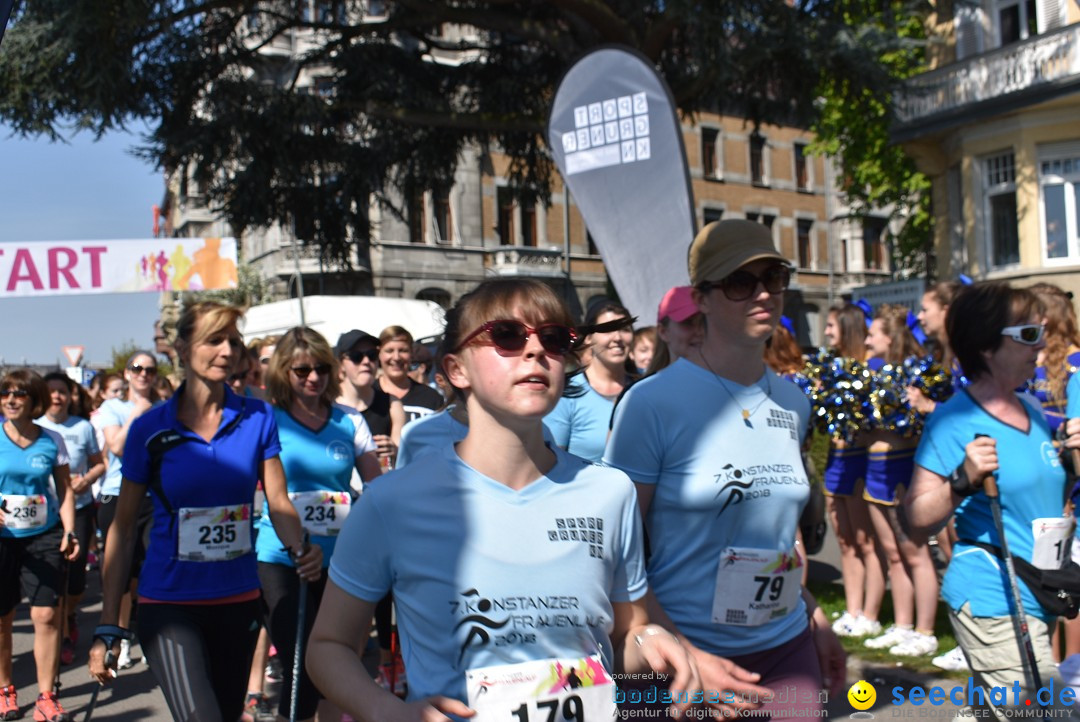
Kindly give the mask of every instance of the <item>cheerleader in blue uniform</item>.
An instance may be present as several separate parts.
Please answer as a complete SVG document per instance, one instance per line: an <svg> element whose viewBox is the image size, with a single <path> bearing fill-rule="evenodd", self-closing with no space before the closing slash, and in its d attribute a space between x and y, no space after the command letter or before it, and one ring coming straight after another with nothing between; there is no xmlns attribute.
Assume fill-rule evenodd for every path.
<svg viewBox="0 0 1080 722"><path fill-rule="evenodd" d="M864 642L868 648L885 649L898 656L920 656L935 653L938 645L934 630L938 591L937 577L925 538L911 538L901 522L899 504L911 480L918 437L909 426L907 436L888 427L896 425L890 420L903 415L904 403L898 400L901 407L883 420L882 426L868 434L869 452L864 498L869 502L869 511L877 540L887 560L894 610L894 624L882 635ZM897 305L883 305L878 310L866 338L866 345L872 357L890 365L879 370L878 379L885 380L891 371L909 357L923 354L906 324L907 308Z"/></svg>
<svg viewBox="0 0 1080 722"><path fill-rule="evenodd" d="M841 550L841 569L845 592L846 610L832 627L839 636L866 636L880 633L881 627L878 616L885 589L884 575L877 555L867 503L862 497L867 465L867 449L864 441L856 437L850 444L836 439L831 443L824 475L827 510ZM852 303L830 309L825 330L826 343L840 356L863 361L865 354L866 317L862 309Z"/></svg>

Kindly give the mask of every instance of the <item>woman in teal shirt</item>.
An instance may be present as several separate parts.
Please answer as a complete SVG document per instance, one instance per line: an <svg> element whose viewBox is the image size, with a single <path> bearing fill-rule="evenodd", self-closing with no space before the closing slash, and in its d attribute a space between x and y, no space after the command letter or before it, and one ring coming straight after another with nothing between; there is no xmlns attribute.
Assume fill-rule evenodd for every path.
<svg viewBox="0 0 1080 722"><path fill-rule="evenodd" d="M267 368L267 389L277 424L289 495L312 542L322 547L324 567L329 564L335 541L352 506L350 483L353 466L367 482L382 473L371 433L361 414L333 404L339 394L338 367L334 353L324 338L310 328L296 327L281 338ZM300 586L292 560L275 533L268 514L264 510L256 543L260 581L268 613L269 636L283 659L292 660L295 652ZM313 719L320 704L320 694L302 670L297 701L297 719ZM325 586L326 575L308 585L305 639L310 632ZM289 718L293 685L291 664L286 664L278 711L280 717ZM320 718L337 719L332 709L321 709Z"/></svg>
<svg viewBox="0 0 1080 722"><path fill-rule="evenodd" d="M992 474L997 482L1008 546L1012 554L1044 569L1060 568L1062 559L1055 557L1055 541L1063 541L1071 531L1062 516L1065 476L1046 421L1035 400L1014 390L1033 376L1039 351L1044 347L1042 303L1029 291L998 283L985 283L963 289L950 306L945 324L951 344L970 384L930 415L917 452L912 487L904 502L913 527L931 532L941 528L955 511L958 540L941 589L958 642L965 652L977 683L987 689L1030 683L1011 620L1013 602L1002 562L994 552L981 545L1001 547L988 496L983 491L984 480ZM1061 685L1052 657L1046 625L1053 619L1039 604L1021 579L1019 588L1042 683L1047 686L1051 677ZM1032 698L1036 690L1028 688L1020 699Z"/></svg>

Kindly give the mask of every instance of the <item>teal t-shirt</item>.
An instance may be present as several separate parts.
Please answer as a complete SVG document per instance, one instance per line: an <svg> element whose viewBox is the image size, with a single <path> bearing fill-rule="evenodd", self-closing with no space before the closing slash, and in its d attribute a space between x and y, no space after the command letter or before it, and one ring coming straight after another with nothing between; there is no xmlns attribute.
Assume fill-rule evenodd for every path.
<svg viewBox="0 0 1080 722"><path fill-rule="evenodd" d="M337 492L351 497L350 481L356 458L365 453L376 449L367 425L360 413L350 413L335 405L322 429L314 431L303 425L285 410L274 406L274 414L281 446L281 460L285 471L289 493L321 491ZM256 543L257 561L294 566L273 528L268 509L265 502ZM322 547L324 567L329 565L337 536L311 534L310 541ZM302 523L309 527L314 518L307 520L305 511L300 511Z"/></svg>
<svg viewBox="0 0 1080 722"><path fill-rule="evenodd" d="M56 432L40 426L38 438L26 448L20 448L0 429L0 503L9 495L22 498L33 497L44 497L45 509L39 504L20 504L17 512L14 503L6 504L8 515L28 515L35 517L44 514L44 523L34 521L25 527L11 519L8 524L0 527L0 537L28 537L43 533L59 522L59 504L51 483L51 477L54 467L67 465L69 461L63 439Z"/></svg>
<svg viewBox="0 0 1080 722"><path fill-rule="evenodd" d="M1001 422L983 409L967 390L963 389L935 410L929 417L916 453L916 464L946 478L964 461L966 445L979 433L996 439L1000 469L996 473L1005 532L1010 553L1031 562L1034 544L1033 524L1036 519L1062 517L1065 476L1046 421L1039 409L1024 395L1018 394L1028 415L1029 429L1020 429ZM1009 590L1003 564L992 553L964 542L968 540L999 546L989 498L981 491L963 500L955 511L955 526L960 542L956 545L942 585L942 597L953 610L958 610L967 602L974 617L1002 617L1010 615ZM1019 588L1026 613L1050 620L1021 579Z"/></svg>

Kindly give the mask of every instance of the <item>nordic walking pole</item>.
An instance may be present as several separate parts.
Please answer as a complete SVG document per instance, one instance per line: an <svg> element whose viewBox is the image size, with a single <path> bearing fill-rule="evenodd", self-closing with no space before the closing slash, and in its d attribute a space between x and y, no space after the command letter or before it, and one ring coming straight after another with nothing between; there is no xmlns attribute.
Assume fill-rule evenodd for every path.
<svg viewBox="0 0 1080 722"><path fill-rule="evenodd" d="M1012 621L1020 650L1022 661L1026 659L1027 670L1038 702L1038 690L1042 688L1041 678L1038 669L1015 570L1013 560L1009 551L1003 520L996 474L991 474L983 481L983 490L989 499L995 527L1004 559L1005 566L1013 603ZM976 438L983 438L985 434L976 434Z"/></svg>
<svg viewBox="0 0 1080 722"><path fill-rule="evenodd" d="M304 635L306 628L306 608L308 592L308 581L301 576L299 584L299 594L297 620L297 626L292 673L289 722L296 722L297 716L297 703L302 665ZM302 544L303 554L308 550L308 535L305 530Z"/></svg>

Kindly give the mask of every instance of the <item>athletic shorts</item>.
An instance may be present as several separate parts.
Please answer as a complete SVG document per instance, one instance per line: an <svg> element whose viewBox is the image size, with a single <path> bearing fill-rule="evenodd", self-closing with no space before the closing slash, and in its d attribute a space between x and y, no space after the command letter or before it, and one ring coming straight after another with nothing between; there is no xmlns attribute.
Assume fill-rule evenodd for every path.
<svg viewBox="0 0 1080 722"><path fill-rule="evenodd" d="M851 496L854 492L856 485L866 477L867 469L867 449L863 447L852 447L841 449L830 447L827 459L824 475L824 492L830 496Z"/></svg>
<svg viewBox="0 0 1080 722"><path fill-rule="evenodd" d="M63 526L59 523L42 533L27 537L0 537L0 616L7 615L17 606L23 596L27 597L31 606L42 607L54 607L58 604L61 581L61 567L63 560L59 549L63 536Z"/></svg>
<svg viewBox="0 0 1080 722"><path fill-rule="evenodd" d="M153 521L153 505L151 499L148 495L143 497L137 513L135 535L135 547L132 558L130 579L137 579L143 562L146 556L146 550L149 544L150 532ZM98 527L102 533L102 542L106 543L108 530L112 523L116 512L117 496L102 496L97 511L97 519Z"/></svg>
<svg viewBox="0 0 1080 722"><path fill-rule="evenodd" d="M897 505L896 492L899 486L909 487L914 470L915 448L877 452L870 452L866 471L864 497L867 501L884 505Z"/></svg>

